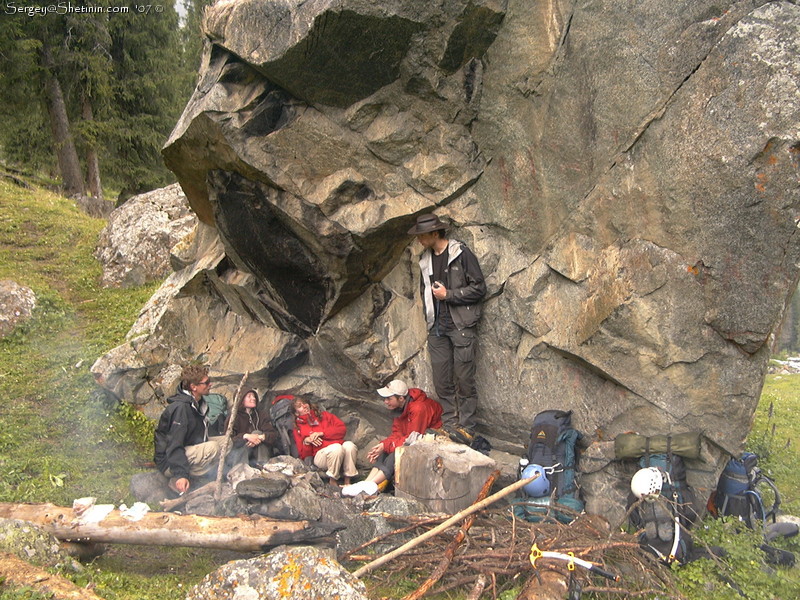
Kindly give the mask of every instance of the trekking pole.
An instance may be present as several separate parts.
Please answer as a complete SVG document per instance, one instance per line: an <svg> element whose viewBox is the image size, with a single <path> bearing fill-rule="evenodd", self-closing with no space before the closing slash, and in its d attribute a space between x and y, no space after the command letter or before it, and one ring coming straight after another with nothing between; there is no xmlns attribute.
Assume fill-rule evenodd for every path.
<svg viewBox="0 0 800 600"><path fill-rule="evenodd" d="M216 486L214 495L215 503L220 501L222 489L222 482L224 474L225 462L228 453L232 444L233 428L239 405L242 399L241 394L243 387L250 373L248 369L244 374L234 395L233 404L230 410L228 424L223 443L220 449L220 455L216 478Z"/></svg>
<svg viewBox="0 0 800 600"><path fill-rule="evenodd" d="M580 566L601 576L616 582L620 580L620 576L616 575L604 570L594 563L575 557L573 552L564 553L552 551L543 551L539 549L537 544L533 543L529 557L530 561L535 570L535 561L541 558L548 558L566 561L568 570L573 572L576 565Z"/></svg>

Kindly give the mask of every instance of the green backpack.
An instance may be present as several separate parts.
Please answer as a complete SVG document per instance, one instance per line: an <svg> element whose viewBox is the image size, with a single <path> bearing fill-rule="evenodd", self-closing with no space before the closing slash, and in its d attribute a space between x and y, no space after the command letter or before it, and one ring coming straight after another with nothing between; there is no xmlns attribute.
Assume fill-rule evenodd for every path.
<svg viewBox="0 0 800 600"><path fill-rule="evenodd" d="M202 396L208 406L208 410L206 416L208 423L208 433L210 437L224 435L225 433L224 427L228 412L228 405L226 397L220 394L213 393Z"/></svg>

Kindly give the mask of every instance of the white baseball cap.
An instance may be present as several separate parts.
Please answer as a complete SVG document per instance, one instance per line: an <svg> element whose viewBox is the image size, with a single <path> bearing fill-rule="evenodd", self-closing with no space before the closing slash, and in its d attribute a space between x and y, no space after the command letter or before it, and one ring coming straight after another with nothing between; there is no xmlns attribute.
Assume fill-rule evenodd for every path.
<svg viewBox="0 0 800 600"><path fill-rule="evenodd" d="M401 380L392 380L387 386L377 390L377 393L381 396L385 398L392 396L406 396L408 392L408 386Z"/></svg>

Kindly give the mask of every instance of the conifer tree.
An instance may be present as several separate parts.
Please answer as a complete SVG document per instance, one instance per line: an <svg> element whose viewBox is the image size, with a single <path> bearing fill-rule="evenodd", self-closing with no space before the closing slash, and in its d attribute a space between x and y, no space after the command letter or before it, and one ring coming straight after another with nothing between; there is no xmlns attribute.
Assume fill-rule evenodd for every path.
<svg viewBox="0 0 800 600"><path fill-rule="evenodd" d="M160 151L190 94L197 67L187 65L178 17L172 2L148 5L147 13L140 10L144 5L127 3L128 12L49 14L45 16L4 15L0 22L0 156L35 171L59 172L65 193L84 194L84 168L91 195L102 195L101 176L129 194L149 190L175 180L163 164ZM112 6L110 0L96 0L92 6Z"/></svg>
<svg viewBox="0 0 800 600"><path fill-rule="evenodd" d="M116 159L110 170L123 189L123 195L143 192L171 182L174 178L164 165L160 151L191 93L193 77L185 68L177 13L172 2L163 5L163 13L109 15L109 25L113 71L113 116L108 138L109 150Z"/></svg>
<svg viewBox="0 0 800 600"><path fill-rule="evenodd" d="M185 0L184 5L186 12L185 22L182 31L183 39L184 57L186 68L190 73L194 74L194 79L191 81L196 81L196 76L199 70L203 47L203 37L201 29L205 8L213 3L213 0Z"/></svg>
<svg viewBox="0 0 800 600"><path fill-rule="evenodd" d="M69 32L67 21L64 15L55 14L37 18L7 18L2 21L3 59L0 68L4 82L2 89L3 122L15 123L19 126L11 130L11 139L5 140L4 147L13 146L10 151L20 150L19 155L24 155L25 131L20 125L28 127L42 126L46 119L49 123L50 135L50 147L55 153L65 193L69 195L84 194L85 186L69 117L68 102L62 81L67 58L64 42ZM41 112L37 120L31 113L31 104L38 105Z"/></svg>

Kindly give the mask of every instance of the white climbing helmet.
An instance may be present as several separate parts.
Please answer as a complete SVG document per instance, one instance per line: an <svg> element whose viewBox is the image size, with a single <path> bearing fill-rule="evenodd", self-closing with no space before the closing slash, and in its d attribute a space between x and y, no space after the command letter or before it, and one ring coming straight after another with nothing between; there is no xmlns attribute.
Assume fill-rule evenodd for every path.
<svg viewBox="0 0 800 600"><path fill-rule="evenodd" d="M631 491L638 499L655 500L660 493L663 485L663 477L661 471L655 467L643 468L636 472L631 481Z"/></svg>

